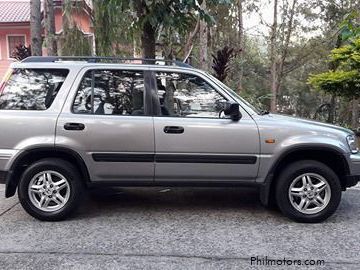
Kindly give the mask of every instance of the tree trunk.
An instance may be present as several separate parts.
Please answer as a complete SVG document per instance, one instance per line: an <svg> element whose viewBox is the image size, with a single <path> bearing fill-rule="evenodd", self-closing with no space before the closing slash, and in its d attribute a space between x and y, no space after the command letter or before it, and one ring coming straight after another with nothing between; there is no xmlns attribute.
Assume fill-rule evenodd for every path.
<svg viewBox="0 0 360 270"><path fill-rule="evenodd" d="M330 123L334 123L335 122L336 114L336 97L335 95L331 95L330 106L328 121L326 122ZM332 71L336 71L336 68L337 70L339 64L337 62L333 61L329 62L329 67ZM335 48L340 48L342 44L342 39L340 33L337 37L336 45Z"/></svg>
<svg viewBox="0 0 360 270"><path fill-rule="evenodd" d="M327 123L328 121L328 123L332 123L332 125L335 121L336 105L336 96L334 95L331 96L330 104L329 115Z"/></svg>
<svg viewBox="0 0 360 270"><path fill-rule="evenodd" d="M291 35L293 31L293 23L294 19L295 9L297 2L297 0L293 0L293 3L290 12L290 16L289 20L287 24L287 32L285 38L285 42L283 48L279 65L277 73L278 73L277 78L277 87L276 91L277 95L279 92L279 88L284 74L284 65L288 52L290 41Z"/></svg>
<svg viewBox="0 0 360 270"><path fill-rule="evenodd" d="M39 0L31 0L30 3L30 23L31 41L31 45L32 55L37 56L41 56L42 54L42 40L41 33L42 35L41 22L41 1Z"/></svg>
<svg viewBox="0 0 360 270"><path fill-rule="evenodd" d="M143 56L144 58L155 59L156 53L156 31L154 27L148 22L146 22L143 27L143 32L141 38L143 52Z"/></svg>
<svg viewBox="0 0 360 270"><path fill-rule="evenodd" d="M141 48L140 43L140 42L137 37L134 37L133 40L133 57L136 58L141 58L142 56Z"/></svg>
<svg viewBox="0 0 360 270"><path fill-rule="evenodd" d="M243 71L243 67L244 51L245 43L244 36L243 17L243 4L244 0L238 0L238 28L239 26L238 35L238 45L240 50L239 52L240 66L239 75L238 88L238 92L242 92L241 91L243 87L242 85Z"/></svg>
<svg viewBox="0 0 360 270"><path fill-rule="evenodd" d="M272 112L276 112L277 98L277 88L278 90L277 81L278 81L277 74L277 64L276 49L277 27L277 18L278 0L274 0L273 22L271 29L270 44L270 61L271 69L270 67L271 81L271 94L272 94L270 106L270 111Z"/></svg>
<svg viewBox="0 0 360 270"><path fill-rule="evenodd" d="M55 33L55 23L54 8L54 4L53 0L46 0L45 4L46 18L46 33L47 47L47 51L48 55L57 55L57 43Z"/></svg>
<svg viewBox="0 0 360 270"><path fill-rule="evenodd" d="M274 114L277 110L277 91L278 87L277 68L277 63L275 58L275 60L271 66L271 94L272 94L270 107L270 111Z"/></svg>
<svg viewBox="0 0 360 270"><path fill-rule="evenodd" d="M198 18L197 22L194 29L189 35L185 44L184 48L182 48L183 52L183 56L184 62L188 62L188 58L190 57L193 47L193 41L199 30L200 26L200 18Z"/></svg>
<svg viewBox="0 0 360 270"><path fill-rule="evenodd" d="M297 2L297 0L293 0L291 8L288 12L290 16L286 26L284 41L283 49L279 58L276 53L277 24L277 10L278 0L274 0L274 19L271 31L271 51L270 55L271 63L271 81L272 79L271 88L272 95L271 106L271 111L276 113L277 107L277 97L279 93L281 83L284 73L284 64L287 57L290 41L291 35L293 31L294 26L293 26L295 10Z"/></svg>
<svg viewBox="0 0 360 270"><path fill-rule="evenodd" d="M352 118L351 125L353 129L357 129L358 127L359 111L359 99L354 99L352 103Z"/></svg>
<svg viewBox="0 0 360 270"><path fill-rule="evenodd" d="M199 52L200 64L200 68L203 70L207 70L208 68L208 55L207 57L208 51L207 52L208 42L208 29L207 24L203 19L200 23L199 36ZM204 10L206 10L206 1L204 0L203 1L200 7Z"/></svg>

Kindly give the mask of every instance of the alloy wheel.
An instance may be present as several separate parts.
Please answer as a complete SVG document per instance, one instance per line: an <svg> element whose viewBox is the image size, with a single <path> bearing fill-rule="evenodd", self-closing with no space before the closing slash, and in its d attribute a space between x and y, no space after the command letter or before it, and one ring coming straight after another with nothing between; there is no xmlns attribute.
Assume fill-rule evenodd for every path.
<svg viewBox="0 0 360 270"><path fill-rule="evenodd" d="M70 185L67 179L61 174L55 171L50 170L41 172L35 175L31 180L28 187L28 193L31 203L37 208L43 211L48 212L53 212L58 210L65 206L69 199L71 190Z"/></svg>
<svg viewBox="0 0 360 270"><path fill-rule="evenodd" d="M289 199L293 207L298 211L304 214L315 214L320 212L329 204L331 196L331 189L329 184L325 178L318 174L312 173L306 173L297 177L292 181L288 191Z"/></svg>

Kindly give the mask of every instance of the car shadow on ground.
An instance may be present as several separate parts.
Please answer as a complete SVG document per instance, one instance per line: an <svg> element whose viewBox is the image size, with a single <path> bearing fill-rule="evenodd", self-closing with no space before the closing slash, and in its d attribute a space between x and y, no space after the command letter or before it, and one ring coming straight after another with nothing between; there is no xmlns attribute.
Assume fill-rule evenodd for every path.
<svg viewBox="0 0 360 270"><path fill-rule="evenodd" d="M149 211L186 211L204 211L211 210L236 211L242 211L256 213L265 213L277 216L282 216L276 208L265 207L260 203L258 190L253 188L235 188L230 188L104 188L89 191L83 204L78 213L78 218L85 218L112 214L130 211L141 211L145 209Z"/></svg>
<svg viewBox="0 0 360 270"><path fill-rule="evenodd" d="M236 188L232 187L226 188L148 188L105 188L90 190L87 194L80 208L72 219L79 220L93 218L105 218L129 213L141 215L145 213L149 214L159 215L173 213L185 215L184 217L192 214L199 215L222 213L244 217L249 216L257 220L266 220L275 223L287 223L292 221L282 215L282 213L275 207L265 207L260 203L258 190L253 188ZM324 222L329 223L357 222L354 218L360 214L359 191L354 189L343 193L342 200L335 214Z"/></svg>

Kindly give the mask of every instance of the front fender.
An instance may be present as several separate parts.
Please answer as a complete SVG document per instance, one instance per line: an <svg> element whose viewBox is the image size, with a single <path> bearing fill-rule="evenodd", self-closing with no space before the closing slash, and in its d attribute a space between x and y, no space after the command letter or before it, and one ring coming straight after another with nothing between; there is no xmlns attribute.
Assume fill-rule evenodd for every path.
<svg viewBox="0 0 360 270"><path fill-rule="evenodd" d="M336 133L326 133L314 131L298 131L299 134L291 136L290 133L293 132L290 127L289 130L283 129L274 136L272 136L267 132L263 132L261 135L261 141L260 143L261 147L260 164L257 182L264 182L268 174L272 172L277 163L285 156L291 152L302 150L323 150L330 151L335 154L342 155L345 159L350 154L350 150L347 144L345 135L341 136ZM270 137L275 137L275 143L270 144L265 141Z"/></svg>
<svg viewBox="0 0 360 270"><path fill-rule="evenodd" d="M282 164L287 161L287 157L291 159L293 154L311 152L309 151L323 152L327 155L332 154L337 156L342 163L341 165L344 169L345 173L344 177L350 174L350 171L348 159L349 154L345 152L344 148L339 147L339 144L329 144L311 141L306 143L305 142L294 145L287 145L287 147L279 148L280 151L276 152L272 155L262 155L260 162L260 167L259 176L256 181L257 181L260 187L260 198L261 202L265 205L269 205L270 201L270 197L273 190L272 187L272 183L274 179L275 174L278 168L281 168ZM307 154L307 158L312 158L308 156Z"/></svg>

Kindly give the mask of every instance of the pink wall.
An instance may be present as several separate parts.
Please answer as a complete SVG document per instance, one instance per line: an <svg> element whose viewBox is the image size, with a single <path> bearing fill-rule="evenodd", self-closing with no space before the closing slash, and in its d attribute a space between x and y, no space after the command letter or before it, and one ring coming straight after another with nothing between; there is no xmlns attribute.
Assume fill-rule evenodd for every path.
<svg viewBox="0 0 360 270"><path fill-rule="evenodd" d="M30 41L30 28L29 23L25 24L22 24L0 25L0 78L1 80L3 76L7 70L11 62L15 61L10 59L9 60L8 44L7 39L7 35L25 35L25 41L27 46L29 45Z"/></svg>
<svg viewBox="0 0 360 270"><path fill-rule="evenodd" d="M89 15L83 10L73 10L72 15L72 19L75 24L85 33L92 33L93 31L91 27L91 21ZM55 11L55 24L56 32L58 32L62 30L62 10L58 7Z"/></svg>
<svg viewBox="0 0 360 270"><path fill-rule="evenodd" d="M28 46L30 43L30 23L12 23L8 24L0 24L0 81L8 69L11 62L15 61L8 58L8 48L6 35L25 35L26 45ZM91 22L89 15L83 10L73 10L72 14L72 18L74 22L84 33L92 33ZM55 24L57 33L62 30L62 8L55 8ZM47 51L46 48L43 48L43 55L46 55Z"/></svg>

